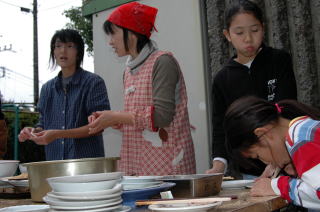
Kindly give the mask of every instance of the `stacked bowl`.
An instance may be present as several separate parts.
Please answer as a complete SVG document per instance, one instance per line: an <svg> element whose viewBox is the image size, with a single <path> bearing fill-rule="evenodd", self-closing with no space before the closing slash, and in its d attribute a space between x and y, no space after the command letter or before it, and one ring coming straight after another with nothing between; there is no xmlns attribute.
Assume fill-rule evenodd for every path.
<svg viewBox="0 0 320 212"><path fill-rule="evenodd" d="M122 187L121 183L122 176L122 172L108 172L110 173L105 173L81 175L47 178L48 183L52 189L52 191L42 198L46 203L50 205L50 211L83 211L92 212L113 211L122 212L129 211L131 207L123 206L121 196L122 192Z"/></svg>

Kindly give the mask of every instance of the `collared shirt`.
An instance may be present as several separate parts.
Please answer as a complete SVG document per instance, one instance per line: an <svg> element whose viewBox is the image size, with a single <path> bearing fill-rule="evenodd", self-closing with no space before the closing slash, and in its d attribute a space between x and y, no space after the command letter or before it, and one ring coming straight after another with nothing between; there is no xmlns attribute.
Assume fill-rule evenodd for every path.
<svg viewBox="0 0 320 212"><path fill-rule="evenodd" d="M62 72L59 73L58 76L45 83L42 88L38 105L38 109L40 113L40 118L37 127L40 127L46 130L51 129L71 129L80 127L88 124L88 116L96 111L109 110L110 108L106 87L103 79L97 75L84 70L80 68L76 71L66 89L63 89L62 82ZM101 135L77 139L58 139L45 146L46 160L54 160L73 159L95 157L104 157L104 147L102 135Z"/></svg>

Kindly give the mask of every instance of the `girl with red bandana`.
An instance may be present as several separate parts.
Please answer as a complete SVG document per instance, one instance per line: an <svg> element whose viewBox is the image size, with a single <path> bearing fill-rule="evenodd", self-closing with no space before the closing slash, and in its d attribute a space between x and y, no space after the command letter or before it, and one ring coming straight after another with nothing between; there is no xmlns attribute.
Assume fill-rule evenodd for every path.
<svg viewBox="0 0 320 212"><path fill-rule="evenodd" d="M123 134L123 140L120 155L119 169L127 175L157 175L190 174L195 173L195 160L193 143L191 135L187 104L187 94L184 79L178 63L171 52L162 51L158 50L156 43L150 39L158 9L136 2L131 2L118 7L110 15L104 23L104 31L110 38L109 44L119 57L128 56L123 80L124 86L124 111L98 111L89 117L90 125L90 133L94 133L108 127L118 128Z"/></svg>

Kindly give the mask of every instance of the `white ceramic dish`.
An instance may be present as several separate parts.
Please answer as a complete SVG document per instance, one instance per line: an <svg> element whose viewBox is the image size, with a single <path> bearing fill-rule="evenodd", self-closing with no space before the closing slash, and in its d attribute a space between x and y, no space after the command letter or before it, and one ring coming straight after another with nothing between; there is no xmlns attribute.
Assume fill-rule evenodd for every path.
<svg viewBox="0 0 320 212"><path fill-rule="evenodd" d="M21 173L27 173L27 168L28 167L24 166L24 164L20 163L19 165L19 169Z"/></svg>
<svg viewBox="0 0 320 212"><path fill-rule="evenodd" d="M105 208L92 209L88 209L80 210L82 209L74 210L67 210L70 212L75 211L79 211L83 212L81 211L90 212L104 212L108 211L117 212L127 212L131 210L131 207L127 206L125 206L117 205L117 206ZM49 212L60 212L64 210L60 210L50 209Z"/></svg>
<svg viewBox="0 0 320 212"><path fill-rule="evenodd" d="M239 189L243 188L247 186L251 186L253 184L254 180L232 180L230 181L223 181L221 185L221 188L224 189Z"/></svg>
<svg viewBox="0 0 320 212"><path fill-rule="evenodd" d="M113 210L119 208L123 207L122 206L120 203L123 201L121 199L120 201L109 203L102 204L98 205L88 206L64 206L50 205L50 208L61 210L86 210L86 211L90 209L95 209L104 208L106 212L108 209Z"/></svg>
<svg viewBox="0 0 320 212"><path fill-rule="evenodd" d="M76 182L72 183L68 182L62 182L48 181L48 182L51 187L53 191L58 192L74 192L93 191L100 191L113 188L119 181L119 179L114 179L116 180L111 180L92 182Z"/></svg>
<svg viewBox="0 0 320 212"><path fill-rule="evenodd" d="M107 173L89 174L83 175L65 176L48 178L47 180L50 184L50 182L71 183L81 183L92 182L103 181L119 179L122 177L123 173L121 172L111 172Z"/></svg>
<svg viewBox="0 0 320 212"><path fill-rule="evenodd" d="M1 178L1 181L8 183L10 185L17 187L29 187L29 181L27 180L10 180L6 178Z"/></svg>
<svg viewBox="0 0 320 212"><path fill-rule="evenodd" d="M22 205L20 206L13 206L0 209L0 212L45 212L49 211L49 205Z"/></svg>
<svg viewBox="0 0 320 212"><path fill-rule="evenodd" d="M123 183L123 182L121 183L123 187L123 190L127 190L140 189L152 187L157 186L159 186L164 183L161 181L157 181L155 182L149 182L133 183Z"/></svg>
<svg viewBox="0 0 320 212"><path fill-rule="evenodd" d="M180 212L192 212L204 212L217 206L221 204L221 202L215 202L217 203L205 204L160 204L150 205L148 208L153 211L163 211Z"/></svg>
<svg viewBox="0 0 320 212"><path fill-rule="evenodd" d="M45 202L51 206L55 206L72 207L85 207L90 206L103 205L108 203L112 203L115 205L121 203L122 201L121 197L118 197L114 199L99 200L87 201L66 201L54 198L49 196L46 196L42 198Z"/></svg>
<svg viewBox="0 0 320 212"><path fill-rule="evenodd" d="M127 183L134 183L149 182L153 182L157 180L162 180L160 179L164 177L162 176L123 176L122 181L122 182Z"/></svg>
<svg viewBox="0 0 320 212"><path fill-rule="evenodd" d="M87 196L62 196L56 195L52 192L47 193L47 196L62 200L77 200L75 201L88 200L86 201L91 200L89 201L96 200L100 200L111 199L116 198L121 196L122 192L121 191L116 193L104 195L99 195L93 196L95 195Z"/></svg>
<svg viewBox="0 0 320 212"><path fill-rule="evenodd" d="M114 188L98 191L92 191L86 192L88 191L80 192L52 192L52 194L59 196L73 196L86 197L99 196L111 194L117 193L121 191L122 189L122 185L119 183L112 187Z"/></svg>
<svg viewBox="0 0 320 212"><path fill-rule="evenodd" d="M18 160L0 160L0 178L5 177L13 176L15 173L17 169L19 162Z"/></svg>

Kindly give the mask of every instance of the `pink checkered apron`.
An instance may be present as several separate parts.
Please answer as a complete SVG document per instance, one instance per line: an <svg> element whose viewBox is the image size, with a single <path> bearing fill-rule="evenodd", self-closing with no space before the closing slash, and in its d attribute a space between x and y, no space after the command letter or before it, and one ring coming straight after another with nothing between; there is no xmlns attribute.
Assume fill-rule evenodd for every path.
<svg viewBox="0 0 320 212"><path fill-rule="evenodd" d="M136 74L132 75L127 67L124 76L125 101L124 110L135 113L135 126L123 125L123 141L120 155L121 159L119 163L119 170L125 172L126 175L161 175L184 174L193 174L196 170L193 141L191 136L187 105L187 96L184 79L180 70L180 102L176 105L174 118L170 125L164 129L168 132L168 141L162 141L162 146L153 146L151 142L144 139L142 133L145 129L153 131L152 120L153 105L152 92L152 73L154 64L158 57L164 54L172 54L168 52L156 51L147 59Z"/></svg>

